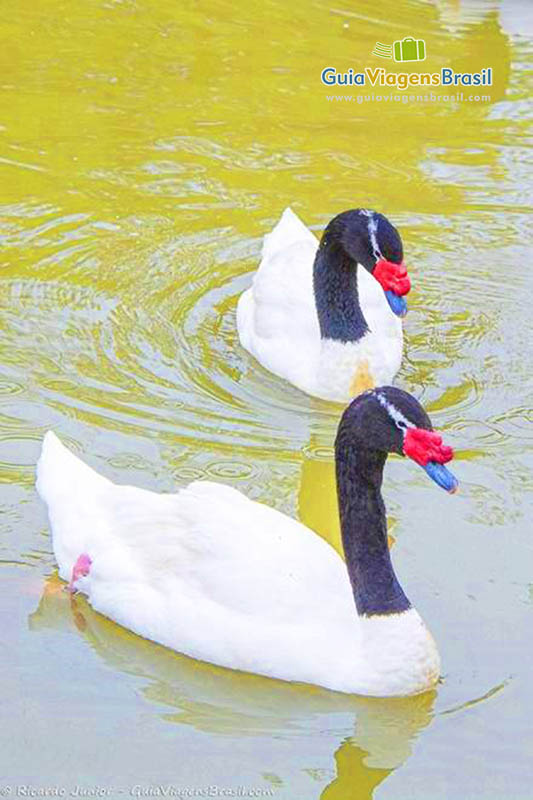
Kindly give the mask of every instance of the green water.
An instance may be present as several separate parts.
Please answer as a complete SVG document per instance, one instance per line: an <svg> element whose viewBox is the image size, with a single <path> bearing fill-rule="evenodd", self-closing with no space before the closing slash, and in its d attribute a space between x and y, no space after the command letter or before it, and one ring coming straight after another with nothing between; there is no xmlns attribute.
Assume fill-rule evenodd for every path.
<svg viewBox="0 0 533 800"><path fill-rule="evenodd" d="M0 751L0 788L106 788L109 797L130 797L133 786L201 789L263 791L280 800L531 798L532 709L531 634L533 619L531 289L532 38L515 36L511 0L463 3L414 0L351 3L116 0L24 0L2 18L0 154L0 479L2 747ZM406 356L397 383L420 397L455 451L461 493L452 499L437 489L415 465L396 459L388 467L385 490L396 571L439 642L444 677L436 692L399 701L365 700L243 675L195 662L141 640L95 614L79 596L71 604L57 580L45 512L34 491L34 467L43 433L51 427L93 466L115 480L168 492L198 476L223 481L302 520L338 546L331 449L339 408L308 398L262 370L238 345L234 308L258 261L261 239L289 203L317 231L339 210L363 204L384 211L401 230L414 287L406 327ZM408 34L426 39L428 71L447 66L459 71L494 68L490 103L328 102L326 95L356 93L320 85L322 68L396 67L369 55L377 40L387 44Z"/></svg>

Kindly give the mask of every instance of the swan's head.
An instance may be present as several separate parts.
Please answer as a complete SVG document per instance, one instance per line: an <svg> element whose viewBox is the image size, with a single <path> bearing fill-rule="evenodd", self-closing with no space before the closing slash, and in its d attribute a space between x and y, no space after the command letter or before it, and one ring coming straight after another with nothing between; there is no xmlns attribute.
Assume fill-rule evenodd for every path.
<svg viewBox="0 0 533 800"><path fill-rule="evenodd" d="M363 266L381 285L391 309L398 316L403 317L408 312L405 296L410 290L410 281L403 260L403 246L399 233L384 215L370 209L357 209L339 214L328 226L333 234L340 238L344 249L352 259Z"/></svg>
<svg viewBox="0 0 533 800"><path fill-rule="evenodd" d="M408 457L421 466L433 481L450 493L457 491L458 481L445 465L454 458L452 448L443 444L441 436L433 430L430 418L417 400L410 394L396 387L386 386L368 391L353 400L342 416L337 435L336 447L342 446L342 441L351 448L388 454L393 453Z"/></svg>

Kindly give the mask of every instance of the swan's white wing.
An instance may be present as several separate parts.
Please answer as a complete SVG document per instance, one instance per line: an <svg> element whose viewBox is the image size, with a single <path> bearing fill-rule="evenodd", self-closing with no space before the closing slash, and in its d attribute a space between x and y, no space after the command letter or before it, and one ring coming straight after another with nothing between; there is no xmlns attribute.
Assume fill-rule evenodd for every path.
<svg viewBox="0 0 533 800"><path fill-rule="evenodd" d="M265 236L261 263L254 277L252 286L240 298L237 313L237 324L241 344L268 369L306 391L312 390L320 351L320 334L313 290L313 264L318 244L317 239L290 209L286 209L273 231Z"/></svg>
<svg viewBox="0 0 533 800"><path fill-rule="evenodd" d="M38 491L47 504L61 577L68 580L78 555L85 552L93 559L89 575L77 583L96 610L143 636L202 660L278 677L324 684L324 671L335 681L337 672L355 659L359 625L344 563L328 544L297 522L264 505L249 500L237 490L215 483L197 482L175 494L163 495L132 487L116 485L96 474L65 448L51 432L46 437L38 467ZM302 647L309 652L302 665ZM323 653L332 649L341 659Z"/></svg>

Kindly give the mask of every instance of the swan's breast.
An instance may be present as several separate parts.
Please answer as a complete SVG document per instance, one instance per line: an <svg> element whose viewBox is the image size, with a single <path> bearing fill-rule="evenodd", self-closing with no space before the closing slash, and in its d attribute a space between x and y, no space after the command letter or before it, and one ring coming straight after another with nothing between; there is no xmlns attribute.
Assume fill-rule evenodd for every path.
<svg viewBox="0 0 533 800"><path fill-rule="evenodd" d="M375 388L376 384L370 368L369 362L367 358L363 358L358 364L352 377L349 387L350 395L354 397L370 389Z"/></svg>
<svg viewBox="0 0 533 800"><path fill-rule="evenodd" d="M401 332L399 339L384 338L369 332L356 342L345 342L329 339L322 339L320 345L320 355L315 389L314 393L325 399L344 402L370 388L391 383L400 366L402 347Z"/></svg>
<svg viewBox="0 0 533 800"><path fill-rule="evenodd" d="M363 647L369 682L369 693L373 694L375 688L381 694L390 696L415 694L426 691L435 685L440 675L440 659L434 639L418 613L413 607L398 614L374 615L360 618Z"/></svg>

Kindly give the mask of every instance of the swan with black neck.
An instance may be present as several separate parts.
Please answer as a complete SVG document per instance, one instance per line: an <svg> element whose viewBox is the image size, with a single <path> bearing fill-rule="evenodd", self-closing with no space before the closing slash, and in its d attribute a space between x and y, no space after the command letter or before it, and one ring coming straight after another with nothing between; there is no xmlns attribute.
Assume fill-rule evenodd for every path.
<svg viewBox="0 0 533 800"><path fill-rule="evenodd" d="M415 398L396 388L386 387L366 392L351 403L340 420L335 449L340 519L346 563L328 543L302 524L222 484L200 480L174 494L160 494L129 486L115 485L75 457L50 431L46 436L38 466L37 490L47 505L60 576L70 583L70 588L85 593L94 609L142 636L203 661L284 680L311 683L344 692L380 696L414 694L430 688L439 678L439 658L433 638L401 587L393 569L387 543L385 509L381 493L383 470L389 452L413 458L442 487L452 492L458 483L444 465L453 455L432 428L428 417Z"/></svg>
<svg viewBox="0 0 533 800"><path fill-rule="evenodd" d="M273 231L264 238L261 264L254 276L252 286L240 296L237 311L237 326L241 343L264 367L309 394L342 403L371 387L392 382L401 362L403 342L401 318L408 311L405 297L411 286L403 260L403 246L399 233L384 215L370 209L356 209L343 212L329 222L319 244L316 238L290 209L286 209Z"/></svg>

